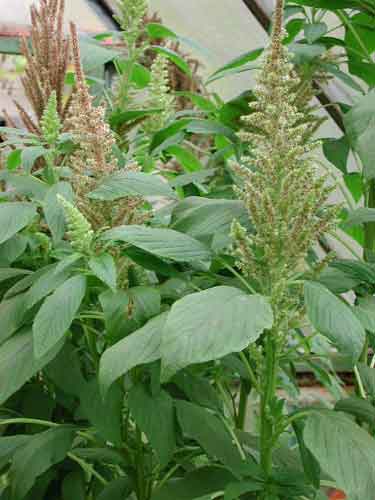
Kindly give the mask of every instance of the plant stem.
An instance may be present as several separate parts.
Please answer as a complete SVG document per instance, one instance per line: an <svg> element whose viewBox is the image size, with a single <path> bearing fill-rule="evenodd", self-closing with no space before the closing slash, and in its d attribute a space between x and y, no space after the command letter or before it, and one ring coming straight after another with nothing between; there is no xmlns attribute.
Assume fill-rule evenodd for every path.
<svg viewBox="0 0 375 500"><path fill-rule="evenodd" d="M69 458L79 464L83 470L95 477L102 485L106 486L109 482L97 472L93 466L71 452L70 451L67 455Z"/></svg>
<svg viewBox="0 0 375 500"><path fill-rule="evenodd" d="M265 350L265 359L264 382L263 391L261 395L261 413L260 417L261 425L260 442L261 450L261 465L267 482L272 472L272 457L274 441L274 419L272 413L272 408L276 394L278 363L278 349L275 340L276 333L275 330L267 331ZM267 499L268 494L266 489L265 494L262 498Z"/></svg>
<svg viewBox="0 0 375 500"><path fill-rule="evenodd" d="M248 400L249 393L247 389L245 381L241 381L240 396L238 412L237 419L237 427L242 430L244 430L245 425L246 421L247 410Z"/></svg>
<svg viewBox="0 0 375 500"><path fill-rule="evenodd" d="M146 500L146 487L144 473L143 447L142 440L142 433L137 425L136 432L138 449L137 450L136 462L137 476L137 500Z"/></svg>

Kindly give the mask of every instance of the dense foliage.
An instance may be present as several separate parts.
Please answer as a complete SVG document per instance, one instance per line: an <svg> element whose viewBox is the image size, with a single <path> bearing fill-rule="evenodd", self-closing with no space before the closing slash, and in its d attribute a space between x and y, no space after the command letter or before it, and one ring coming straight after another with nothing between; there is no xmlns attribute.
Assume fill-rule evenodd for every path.
<svg viewBox="0 0 375 500"><path fill-rule="evenodd" d="M31 37L20 45L27 65L22 80L30 108L17 105L23 127L2 127L0 183L0 500L206 500L210 499L324 500L330 487L344 490L350 500L372 499L375 484L375 299L375 154L374 95L375 5L372 0L298 0L277 2L269 47L238 56L202 83L196 61L182 53L179 37L148 12L147 0L119 0L117 20L123 31L80 38L73 23L67 37L63 31L64 1L42 0L31 11ZM355 91L355 103L335 105L344 129L341 138L316 140L323 119L316 93L334 77ZM257 86L227 103L210 91L210 82L244 71L257 71ZM332 397L320 406L299 405L298 370L308 369ZM339 362L354 371L356 388L348 394L335 370ZM352 256L342 260L331 249L338 244ZM343 203L332 203L331 193L343 193ZM337 18L339 25L329 30L326 16ZM322 164L317 151L321 145L327 161ZM349 153L355 159L356 169L351 168Z"/></svg>

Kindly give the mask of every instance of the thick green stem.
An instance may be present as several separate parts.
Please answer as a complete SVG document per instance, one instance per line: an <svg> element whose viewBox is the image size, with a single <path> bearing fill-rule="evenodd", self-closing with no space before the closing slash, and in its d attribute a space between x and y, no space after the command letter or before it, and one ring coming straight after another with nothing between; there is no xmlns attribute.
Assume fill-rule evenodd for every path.
<svg viewBox="0 0 375 500"><path fill-rule="evenodd" d="M249 394L248 389L246 382L247 381L242 381L241 384L240 393L240 397L238 410L237 421L237 427L242 430L245 428L246 419L248 402L248 398Z"/></svg>
<svg viewBox="0 0 375 500"><path fill-rule="evenodd" d="M275 331L269 331L267 335L265 349L265 364L264 377L263 392L261 396L261 413L260 417L261 423L261 434L260 438L261 444L261 464L266 480L269 478L272 472L272 458L274 443L275 424L272 412L276 395L278 364L278 351L275 339ZM268 494L267 490L261 498L266 499Z"/></svg>

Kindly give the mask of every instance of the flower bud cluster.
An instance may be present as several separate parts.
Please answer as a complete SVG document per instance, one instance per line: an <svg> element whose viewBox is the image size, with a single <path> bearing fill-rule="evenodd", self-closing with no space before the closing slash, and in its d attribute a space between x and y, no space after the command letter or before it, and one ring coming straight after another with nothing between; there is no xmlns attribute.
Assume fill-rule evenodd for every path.
<svg viewBox="0 0 375 500"><path fill-rule="evenodd" d="M271 46L265 52L263 65L257 80L255 91L256 101L250 103L251 113L243 118L243 129L240 133L241 140L248 145L249 153L240 163L233 164L233 169L242 181L242 187L238 191L249 213L255 234L249 236L238 222L234 222L232 231L236 256L243 272L256 280L261 291L270 296L275 310L284 308L290 279L300 268L309 249L319 237L335 224L337 209L326 206L327 199L333 188L326 185L326 178L318 173L312 152L319 146L319 142L312 142L310 137L317 124L307 106L298 107L300 81L291 63L287 49L282 45L283 33L282 24L284 3L280 1L276 12ZM294 308L296 303L289 303L289 307Z"/></svg>
<svg viewBox="0 0 375 500"><path fill-rule="evenodd" d="M59 136L62 126L59 114L57 108L57 101L56 92L52 91L48 100L47 105L42 115L40 122L41 130L43 139L47 144L51 146L55 145Z"/></svg>
<svg viewBox="0 0 375 500"><path fill-rule="evenodd" d="M68 230L67 235L74 250L85 255L90 255L92 252L93 248L92 248L94 236L94 232L89 222L77 208L60 195L57 196L59 202L63 208Z"/></svg>
<svg viewBox="0 0 375 500"><path fill-rule="evenodd" d="M151 78L149 88L149 98L148 107L161 110L157 113L153 114L145 123L144 127L146 132L150 134L154 133L165 126L172 115L174 111L175 101L174 97L170 93L168 61L162 54L158 54L151 66Z"/></svg>

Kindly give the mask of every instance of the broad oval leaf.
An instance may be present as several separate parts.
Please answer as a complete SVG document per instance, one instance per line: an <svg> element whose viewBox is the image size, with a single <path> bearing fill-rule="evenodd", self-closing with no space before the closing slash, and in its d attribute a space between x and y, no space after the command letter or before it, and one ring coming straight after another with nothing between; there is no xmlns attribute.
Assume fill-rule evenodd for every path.
<svg viewBox="0 0 375 500"><path fill-rule="evenodd" d="M149 321L146 325L114 345L105 351L100 361L99 380L102 394L105 395L112 384L120 377L136 366L154 361L160 358L160 344L162 331L167 317L167 313L163 313Z"/></svg>
<svg viewBox="0 0 375 500"><path fill-rule="evenodd" d="M25 330L8 339L0 348L0 404L2 404L28 381L33 376L54 358L63 345L59 342L47 355L35 360L33 349L33 340L32 331Z"/></svg>
<svg viewBox="0 0 375 500"><path fill-rule="evenodd" d="M34 346L34 351L37 358L41 357L48 353L63 337L68 330L77 313L86 292L86 280L84 276L76 276L71 278L57 288L53 294L46 299L36 316L33 324Z"/></svg>
<svg viewBox="0 0 375 500"><path fill-rule="evenodd" d="M311 282L306 282L304 287L305 293L305 303L308 317L313 326L321 333L331 340L338 348L343 353L349 356L354 364L357 361L362 351L364 344L366 335L363 327L360 322L348 306L346 305L326 288L319 283Z"/></svg>
<svg viewBox="0 0 375 500"><path fill-rule="evenodd" d="M116 266L113 257L109 254L103 254L96 257L91 258L88 263L90 268L94 274L96 276L112 290L116 290L117 282L117 275Z"/></svg>
<svg viewBox="0 0 375 500"><path fill-rule="evenodd" d="M30 203L24 202L8 202L0 204L0 244L8 240L31 222L36 215L36 206Z"/></svg>
<svg viewBox="0 0 375 500"><path fill-rule="evenodd" d="M366 95L360 98L352 109L344 117L347 134L352 145L359 155L363 164L363 171L365 178L370 179L375 178L375 118L375 90L373 90Z"/></svg>
<svg viewBox="0 0 375 500"><path fill-rule="evenodd" d="M242 202L237 200L216 199L212 199L200 197L190 197L177 205L173 213L173 228L179 231L187 233L191 236L197 238L208 236L213 236L219 233L229 234L231 225L235 218L245 225L248 223L248 215Z"/></svg>
<svg viewBox="0 0 375 500"><path fill-rule="evenodd" d="M186 235L173 230L153 228L136 225L130 226L121 226L103 233L103 239L108 240L116 240L126 242L157 256L180 262L207 261L211 259L211 254L207 247L198 241Z"/></svg>
<svg viewBox="0 0 375 500"><path fill-rule="evenodd" d="M371 435L342 413L326 411L326 412L314 412L308 417L304 432L304 440L307 446L321 465L322 469L332 477L340 488L353 500L361 500L373 498L375 486L375 443Z"/></svg>
<svg viewBox="0 0 375 500"><path fill-rule="evenodd" d="M151 395L142 384L138 384L131 389L129 393L129 408L136 423L141 430L146 435L159 458L161 465L164 466L169 462L173 454L176 445L175 432L175 419L173 401L170 395L166 391L161 391L155 395Z"/></svg>
<svg viewBox="0 0 375 500"><path fill-rule="evenodd" d="M272 327L273 321L272 307L262 295L249 295L236 288L224 286L219 286L205 291L189 295L176 302L172 307L163 331L161 348L162 360L162 378L165 382L178 371L183 368L192 364L205 362L221 358L228 354L241 351L258 338L264 330Z"/></svg>
<svg viewBox="0 0 375 500"><path fill-rule="evenodd" d="M13 458L10 474L12 485L13 499L23 499L32 487L38 477L55 464L61 462L69 451L72 445L75 433L73 428L66 427L62 427L53 428L41 433L36 434L30 439L26 445L17 450Z"/></svg>
<svg viewBox="0 0 375 500"><path fill-rule="evenodd" d="M18 295L7 300L3 300L0 304L0 323L1 327L0 334L0 344L11 336L20 328L23 323L24 318L26 310L26 298L25 294L21 294L23 295Z"/></svg>
<svg viewBox="0 0 375 500"><path fill-rule="evenodd" d="M166 181L159 176L149 174L141 172L119 172L104 179L95 190L90 193L89 197L93 199L104 200L114 200L128 196L161 196L171 198L176 198L175 194Z"/></svg>
<svg viewBox="0 0 375 500"><path fill-rule="evenodd" d="M192 403L181 400L176 401L177 418L183 431L187 436L196 440L209 456L216 458L230 469L234 470L242 467L243 461L238 449L233 442L233 439L224 423L214 414L206 409Z"/></svg>

